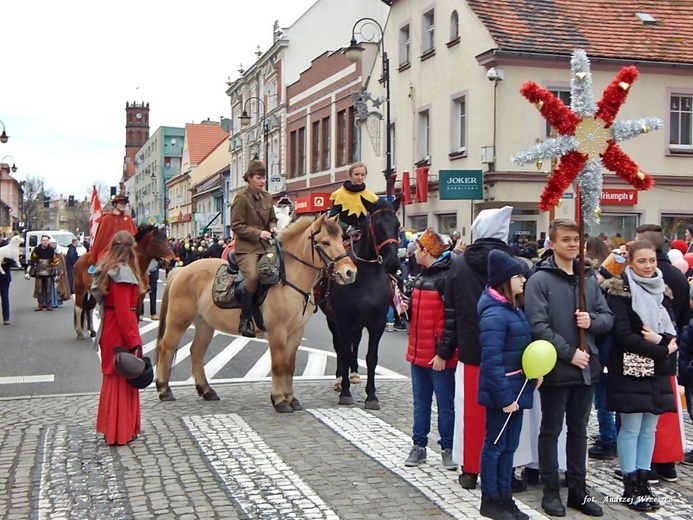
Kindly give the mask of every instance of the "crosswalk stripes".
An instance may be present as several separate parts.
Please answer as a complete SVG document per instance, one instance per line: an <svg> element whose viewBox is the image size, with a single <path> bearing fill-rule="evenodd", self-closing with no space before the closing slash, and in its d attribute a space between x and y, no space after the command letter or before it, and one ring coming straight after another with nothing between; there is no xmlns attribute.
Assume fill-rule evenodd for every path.
<svg viewBox="0 0 693 520"><path fill-rule="evenodd" d="M264 519L331 519L338 520L339 516L331 510L310 486L282 460L280 456L264 442L261 436L236 414L223 415L183 417L183 421L236 503L243 511L245 517Z"/></svg>
<svg viewBox="0 0 693 520"><path fill-rule="evenodd" d="M221 383L267 381L271 380L271 357L267 340L262 338L252 339L215 331L206 355L205 370L208 381L212 384ZM336 367L336 353L300 345L297 354L295 380L333 380ZM195 325L191 325L182 339L174 358L171 386L188 386L195 383L190 374L190 350ZM156 354L158 322L145 319L140 324L140 332L143 342L143 352L156 364ZM378 365L375 376L381 380L389 380L406 379L406 376ZM100 320L96 312L94 318L94 325L98 329ZM366 364L364 359L359 359L359 365L365 370Z"/></svg>

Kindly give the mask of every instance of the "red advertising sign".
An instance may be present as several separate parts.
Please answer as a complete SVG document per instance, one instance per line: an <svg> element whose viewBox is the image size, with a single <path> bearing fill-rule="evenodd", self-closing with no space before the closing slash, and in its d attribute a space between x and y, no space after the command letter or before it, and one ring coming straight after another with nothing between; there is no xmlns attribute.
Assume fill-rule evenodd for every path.
<svg viewBox="0 0 693 520"><path fill-rule="evenodd" d="M600 205L635 205L638 201L638 189L602 189L600 200Z"/></svg>
<svg viewBox="0 0 693 520"><path fill-rule="evenodd" d="M318 212L327 211L330 206L330 193L312 193L305 197L297 197L294 201L294 211L299 214L304 213Z"/></svg>

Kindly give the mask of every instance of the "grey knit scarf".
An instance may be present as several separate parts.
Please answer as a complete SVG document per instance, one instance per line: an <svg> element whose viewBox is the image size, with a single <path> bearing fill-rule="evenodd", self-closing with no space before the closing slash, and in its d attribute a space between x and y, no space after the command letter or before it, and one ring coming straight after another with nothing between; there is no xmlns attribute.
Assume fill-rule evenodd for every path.
<svg viewBox="0 0 693 520"><path fill-rule="evenodd" d="M634 311L640 318L644 325L658 333L664 333L676 335L676 331L669 315L666 309L662 304L666 287L663 278L662 272L658 269L653 277L649 278L645 278L638 275L628 266L625 271L628 278L630 290L632 298L632 307Z"/></svg>

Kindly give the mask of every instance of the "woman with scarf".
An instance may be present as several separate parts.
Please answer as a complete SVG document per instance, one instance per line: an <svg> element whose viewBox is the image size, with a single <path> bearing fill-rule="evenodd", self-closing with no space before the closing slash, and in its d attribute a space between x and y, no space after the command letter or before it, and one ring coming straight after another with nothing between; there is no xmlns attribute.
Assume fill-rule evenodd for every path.
<svg viewBox="0 0 693 520"><path fill-rule="evenodd" d="M612 349L609 356L606 407L621 414L621 427L617 439L617 448L624 484L623 502L630 508L639 511L653 511L661 505L653 495L648 482L655 439L655 432L660 414L677 410L670 377L676 373L676 332L671 301L673 295L664 282L662 272L657 267L656 248L647 241L637 241L628 249L628 264L620 278L607 279L602 285L607 294L607 301L615 317Z"/></svg>
<svg viewBox="0 0 693 520"><path fill-rule="evenodd" d="M360 229L366 218L367 212L361 198L373 203L378 200L378 196L374 193L366 188L365 181L367 173L367 168L362 162L356 162L351 165L348 171L348 178L339 189L336 190L330 195L331 205L329 212L329 217L339 214L339 223L343 230L345 235L350 236Z"/></svg>

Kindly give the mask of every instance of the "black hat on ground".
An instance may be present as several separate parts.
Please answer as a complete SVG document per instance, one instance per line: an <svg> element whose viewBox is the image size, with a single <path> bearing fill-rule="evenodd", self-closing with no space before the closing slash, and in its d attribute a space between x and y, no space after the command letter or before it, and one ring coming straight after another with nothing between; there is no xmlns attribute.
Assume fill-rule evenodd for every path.
<svg viewBox="0 0 693 520"><path fill-rule="evenodd" d="M140 358L133 354L122 348L115 348L114 367L117 374L127 380L133 387L141 389L146 388L153 380L153 368L150 358L146 357Z"/></svg>
<svg viewBox="0 0 693 520"><path fill-rule="evenodd" d="M524 274L525 270L524 266L512 257L503 251L498 249L494 249L489 254L487 262L488 280L488 284L493 287L497 287L514 276Z"/></svg>

